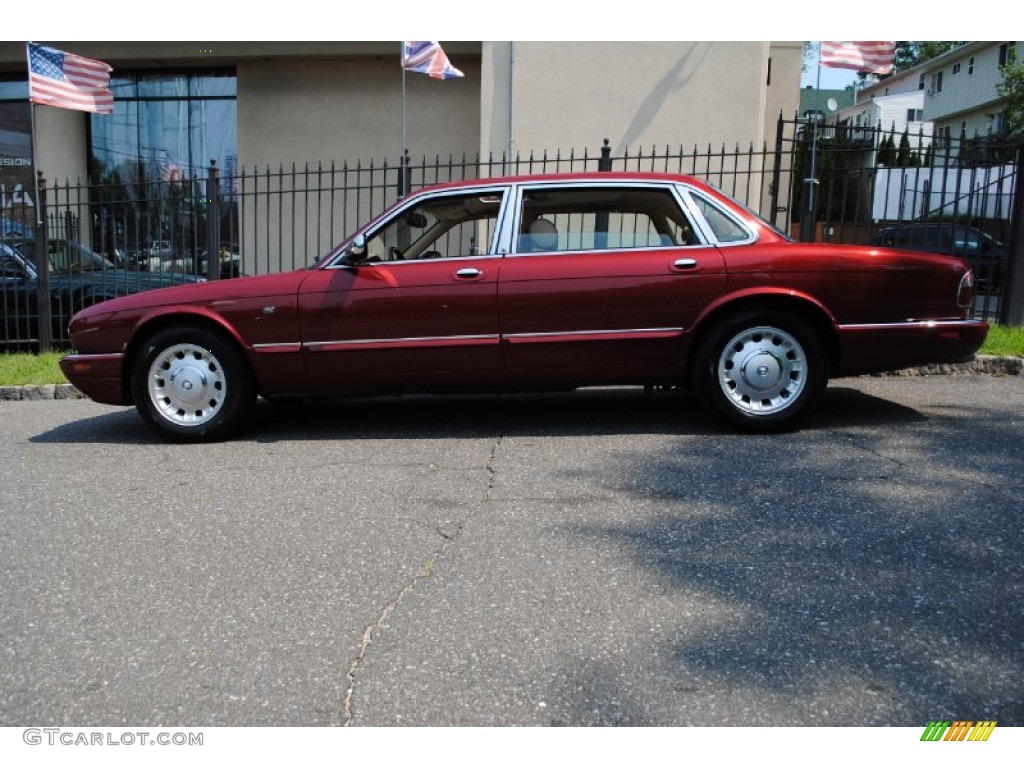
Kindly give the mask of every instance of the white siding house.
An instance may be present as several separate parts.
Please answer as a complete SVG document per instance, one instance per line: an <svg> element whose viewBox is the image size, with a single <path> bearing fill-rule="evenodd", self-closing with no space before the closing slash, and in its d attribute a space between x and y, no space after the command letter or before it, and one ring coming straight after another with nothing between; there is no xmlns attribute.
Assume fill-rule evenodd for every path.
<svg viewBox="0 0 1024 768"><path fill-rule="evenodd" d="M1001 132L1005 126L1005 103L999 96L996 89L1002 78L1000 67L1024 51L1024 43L1015 41L982 41L968 43L921 65L926 85L924 107L924 119L934 123L936 135L945 138L984 136Z"/></svg>
<svg viewBox="0 0 1024 768"><path fill-rule="evenodd" d="M883 131L887 134L893 131L897 143L905 131L909 134L911 144L915 151L922 151L931 143L932 125L924 119L925 92L921 87L921 74L918 66L871 85L858 91L853 105L837 112L828 122L832 124L841 125L853 130L852 135L856 137L858 128ZM875 150L871 149L866 163L875 165Z"/></svg>

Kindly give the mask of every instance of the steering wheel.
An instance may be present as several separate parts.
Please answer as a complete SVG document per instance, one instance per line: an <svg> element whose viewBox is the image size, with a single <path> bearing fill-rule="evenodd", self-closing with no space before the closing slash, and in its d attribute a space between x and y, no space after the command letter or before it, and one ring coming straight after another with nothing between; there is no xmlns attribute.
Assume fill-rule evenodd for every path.
<svg viewBox="0 0 1024 768"><path fill-rule="evenodd" d="M442 258L442 254L438 251L434 250L428 250L421 253L417 258L420 259L437 259Z"/></svg>

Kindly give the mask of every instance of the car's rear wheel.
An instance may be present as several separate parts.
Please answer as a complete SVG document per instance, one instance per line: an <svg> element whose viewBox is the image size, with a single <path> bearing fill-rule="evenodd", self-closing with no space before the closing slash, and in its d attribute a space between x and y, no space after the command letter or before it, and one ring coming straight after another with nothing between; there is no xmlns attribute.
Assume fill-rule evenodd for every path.
<svg viewBox="0 0 1024 768"><path fill-rule="evenodd" d="M697 344L691 376L693 388L703 405L736 426L751 431L771 431L792 427L824 390L827 383L827 371L821 340L813 328L803 320L778 311L751 311L732 316L719 323Z"/></svg>
<svg viewBox="0 0 1024 768"><path fill-rule="evenodd" d="M239 427L242 417L255 400L255 391L248 367L237 348L218 334L196 327L168 329L157 333L144 343L135 359L132 376L132 390L137 410L145 423L164 437L179 442L197 442L223 439Z"/></svg>

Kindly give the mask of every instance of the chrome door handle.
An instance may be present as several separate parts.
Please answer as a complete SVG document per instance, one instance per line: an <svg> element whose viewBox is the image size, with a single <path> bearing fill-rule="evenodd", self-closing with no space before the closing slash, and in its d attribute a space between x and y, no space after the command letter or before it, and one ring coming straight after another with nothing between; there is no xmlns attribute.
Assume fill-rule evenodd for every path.
<svg viewBox="0 0 1024 768"><path fill-rule="evenodd" d="M685 258L683 259L679 259L673 262L673 267L677 269L694 269L697 265L697 260L692 258Z"/></svg>
<svg viewBox="0 0 1024 768"><path fill-rule="evenodd" d="M454 273L457 278L465 279L479 277L484 273L481 270L474 268L461 268Z"/></svg>

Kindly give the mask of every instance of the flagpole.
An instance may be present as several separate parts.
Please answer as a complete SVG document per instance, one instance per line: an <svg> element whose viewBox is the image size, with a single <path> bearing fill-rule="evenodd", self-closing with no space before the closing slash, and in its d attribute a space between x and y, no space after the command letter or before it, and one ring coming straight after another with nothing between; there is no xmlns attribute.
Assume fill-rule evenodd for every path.
<svg viewBox="0 0 1024 768"><path fill-rule="evenodd" d="M817 75L816 90L820 91L821 69L821 41L818 41L817 62Z"/></svg>
<svg viewBox="0 0 1024 768"><path fill-rule="evenodd" d="M405 155L407 147L406 124L406 73L404 57L405 47L404 42L400 42L401 89L401 146L398 160L400 169L399 174L400 183L399 196L404 198L407 185L405 177L406 170L405 163Z"/></svg>
<svg viewBox="0 0 1024 768"><path fill-rule="evenodd" d="M44 217L40 212L40 193L39 186L40 172L38 166L38 150L36 117L37 103L32 99L31 76L30 41L26 41L25 51L29 80L30 131L32 169L32 207L34 222L34 254L37 277L36 293L38 352L48 352L52 349L51 306L49 291L49 271L48 252Z"/></svg>

